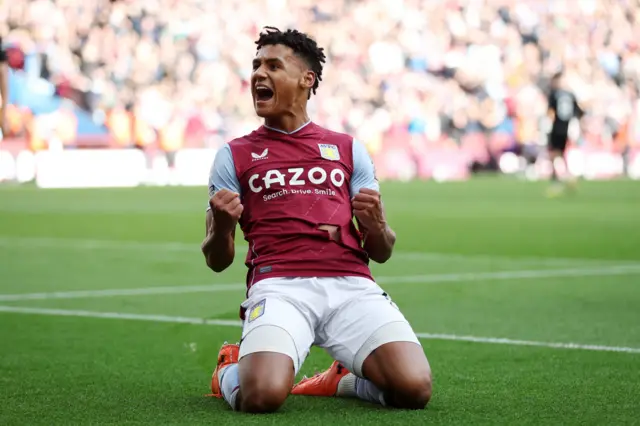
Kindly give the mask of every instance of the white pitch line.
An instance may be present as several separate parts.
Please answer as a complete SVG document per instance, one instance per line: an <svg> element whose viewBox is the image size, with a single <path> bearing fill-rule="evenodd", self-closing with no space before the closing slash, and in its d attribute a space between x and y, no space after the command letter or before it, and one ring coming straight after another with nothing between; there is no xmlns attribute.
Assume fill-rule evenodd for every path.
<svg viewBox="0 0 640 426"><path fill-rule="evenodd" d="M200 325L236 326L237 327L243 326L241 320L228 320L184 317L147 314L122 313L114 312L103 312L80 310L50 309L46 308L34 308L24 307L4 306L0 305L0 312L38 315L61 316L113 319L130 320L136 320L156 322L178 323Z"/></svg>
<svg viewBox="0 0 640 426"><path fill-rule="evenodd" d="M518 280L538 278L547 278L630 275L640 274L640 265L619 265L594 268L584 268L504 271L414 275L402 276L380 276L375 278L378 283L385 286L407 284L421 284L455 282L464 282L496 280ZM0 302L34 300L71 299L84 298L97 298L123 296L201 293L236 291L246 288L243 283L231 283L229 284L181 286L149 287L125 289L84 290L76 291L10 294L0 294Z"/></svg>
<svg viewBox="0 0 640 426"><path fill-rule="evenodd" d="M205 285L183 286L148 287L144 288L91 290L67 291L63 292L28 293L22 294L0 294L0 301L15 301L38 300L65 299L92 298L98 298L122 296L135 296L146 295L169 294L183 294L205 292L217 292L236 291L247 287L244 284L238 283L232 284Z"/></svg>
<svg viewBox="0 0 640 426"><path fill-rule="evenodd" d="M608 266L585 268L551 269L517 270L507 271L456 273L425 275L390 277L378 277L377 281L381 284L387 285L392 284L425 283L452 282L461 282L487 280L499 280L520 279L543 278L573 277L594 276L603 276L626 275L640 273L640 265L614 265Z"/></svg>
<svg viewBox="0 0 640 426"><path fill-rule="evenodd" d="M150 252L175 252L200 253L199 241L192 243L159 241L159 242L120 240L112 240L42 237L6 237L0 237L0 247L43 248L82 250L142 250ZM427 260L438 261L444 260L472 262L491 262L502 263L507 262L519 264L532 263L530 264L564 265L580 263L601 264L621 263L639 265L638 261L629 260L541 257L514 257L497 255L475 254L467 255L461 254L407 251L395 250L392 260L421 261ZM235 248L240 252L247 250L247 246L239 243Z"/></svg>
<svg viewBox="0 0 640 426"><path fill-rule="evenodd" d="M5 306L0 305L0 312L23 314L77 317L158 322L217 326L242 327L242 322L238 320L227 320L172 316L110 312L98 312L94 311L36 308ZM429 333L415 333L420 339L431 340L447 340L480 343L525 346L593 351L616 352L623 353L640 354L640 348L571 343L518 340L502 338Z"/></svg>
<svg viewBox="0 0 640 426"><path fill-rule="evenodd" d="M499 344L521 346L529 346L550 348L559 349L573 349L593 351L620 352L627 353L640 354L640 348L612 346L583 344L575 343L549 342L533 341L504 338L485 337L461 335L430 333L415 333L420 338L430 340L445 340L495 344Z"/></svg>
<svg viewBox="0 0 640 426"><path fill-rule="evenodd" d="M170 242L162 241L158 242L146 241L145 242L125 240L108 240L92 239L33 237L0 237L0 246L16 247L59 248L84 250L89 249L124 250L139 250L162 251L172 252L176 251L199 252L199 243L195 242L192 244L181 242Z"/></svg>

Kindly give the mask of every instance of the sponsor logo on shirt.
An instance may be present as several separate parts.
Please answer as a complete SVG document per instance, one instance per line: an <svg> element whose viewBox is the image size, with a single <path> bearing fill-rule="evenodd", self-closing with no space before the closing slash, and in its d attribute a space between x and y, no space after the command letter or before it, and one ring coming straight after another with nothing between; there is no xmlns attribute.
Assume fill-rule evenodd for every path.
<svg viewBox="0 0 640 426"><path fill-rule="evenodd" d="M334 188L342 187L345 183L346 177L342 169L336 168L330 170L326 170L320 167L315 167L308 169L301 167L296 167L283 170L272 169L264 172L251 175L248 181L249 188L254 193L258 194L267 191L270 193L263 196L264 202L281 196L290 194L297 195L315 195L336 196ZM310 188L311 185L323 187Z"/></svg>
<svg viewBox="0 0 640 426"><path fill-rule="evenodd" d="M265 148L263 152L259 154L257 153L251 153L252 159L252 161L256 161L269 159L268 158L268 148Z"/></svg>

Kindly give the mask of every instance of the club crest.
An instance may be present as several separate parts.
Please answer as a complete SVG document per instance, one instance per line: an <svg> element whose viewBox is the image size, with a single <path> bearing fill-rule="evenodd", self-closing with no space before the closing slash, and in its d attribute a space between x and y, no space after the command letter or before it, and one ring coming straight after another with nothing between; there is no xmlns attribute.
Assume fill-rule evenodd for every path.
<svg viewBox="0 0 640 426"><path fill-rule="evenodd" d="M340 154L337 146L330 144L318 144L320 152L321 157L328 160L335 161L340 161Z"/></svg>
<svg viewBox="0 0 640 426"><path fill-rule="evenodd" d="M248 322L252 322L260 317L264 314L266 305L266 299L263 299L251 308L248 317Z"/></svg>

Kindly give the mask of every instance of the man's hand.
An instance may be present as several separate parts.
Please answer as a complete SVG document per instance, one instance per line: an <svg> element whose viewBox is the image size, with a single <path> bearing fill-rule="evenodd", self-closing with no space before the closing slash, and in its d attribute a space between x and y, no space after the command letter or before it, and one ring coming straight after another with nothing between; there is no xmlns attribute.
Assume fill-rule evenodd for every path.
<svg viewBox="0 0 640 426"><path fill-rule="evenodd" d="M239 194L226 189L222 189L215 194L209 201L212 210L207 211L206 228L206 236L201 246L202 251L205 257L208 266L215 272L221 272L232 264L235 254L235 250L234 246L236 225L240 218L243 211L243 207L240 201Z"/></svg>
<svg viewBox="0 0 640 426"><path fill-rule="evenodd" d="M377 191L369 189L363 188L352 198L352 206L354 215L362 229L364 236L364 249L367 251L369 258L379 263L385 263L391 256L396 239L396 235L387 224L380 195Z"/></svg>
<svg viewBox="0 0 640 426"><path fill-rule="evenodd" d="M366 188L362 188L352 199L352 206L354 214L358 221L365 229L368 233L377 234L382 232L387 228L381 201L380 193L374 190Z"/></svg>
<svg viewBox="0 0 640 426"><path fill-rule="evenodd" d="M239 194L226 189L222 189L215 193L209 202L213 212L215 233L226 235L231 234L235 228L240 218L243 211L243 206L240 201Z"/></svg>

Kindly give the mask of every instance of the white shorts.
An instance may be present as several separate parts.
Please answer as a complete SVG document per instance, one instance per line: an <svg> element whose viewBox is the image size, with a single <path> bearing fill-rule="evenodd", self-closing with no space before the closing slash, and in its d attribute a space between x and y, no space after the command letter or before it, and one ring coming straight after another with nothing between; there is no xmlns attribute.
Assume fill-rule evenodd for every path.
<svg viewBox="0 0 640 426"><path fill-rule="evenodd" d="M362 377L362 365L369 354L382 345L390 342L407 341L421 344L404 316L383 290L373 281L360 277L303 277L297 278L272 278L261 281L251 288L247 299L242 305L246 310L240 352L240 358L249 354L259 352L276 352L285 354L292 358L296 374L308 355L312 344L324 348L332 358L340 362L351 372Z"/></svg>

